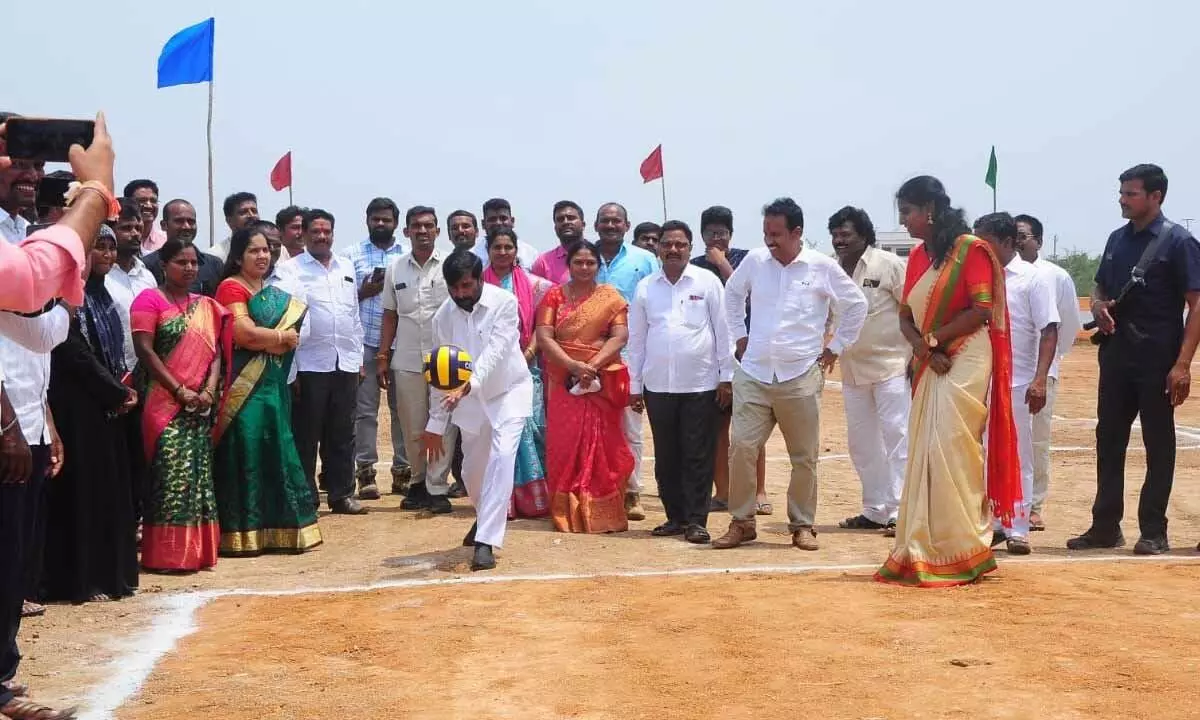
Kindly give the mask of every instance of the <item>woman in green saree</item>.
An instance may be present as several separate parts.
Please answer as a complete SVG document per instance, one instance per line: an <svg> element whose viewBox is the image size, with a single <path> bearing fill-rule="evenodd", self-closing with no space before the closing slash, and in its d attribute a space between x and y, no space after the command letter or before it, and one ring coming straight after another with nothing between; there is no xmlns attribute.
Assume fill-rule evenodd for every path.
<svg viewBox="0 0 1200 720"><path fill-rule="evenodd" d="M277 287L265 285L272 259L267 238L260 228L245 228L233 233L224 273L225 279L218 287L215 299L233 315L233 359L214 427L214 481L220 528L220 554L224 556L252 556L267 552L306 552L322 542L311 494L297 451L291 427L291 397L287 382L307 305Z"/></svg>

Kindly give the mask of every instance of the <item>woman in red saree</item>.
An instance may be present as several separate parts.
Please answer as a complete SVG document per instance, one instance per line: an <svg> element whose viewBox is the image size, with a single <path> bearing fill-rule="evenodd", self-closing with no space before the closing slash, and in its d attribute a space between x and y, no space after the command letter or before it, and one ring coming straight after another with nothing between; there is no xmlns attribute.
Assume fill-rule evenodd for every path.
<svg viewBox="0 0 1200 720"><path fill-rule="evenodd" d="M971 235L960 210L954 209L939 180L925 175L905 182L898 193L900 219L912 236L925 241L909 255L900 328L913 347L912 374L913 401L909 427L909 456L894 549L875 577L884 582L923 587L941 587L970 583L997 568L990 546L993 514L1008 527L1021 492L1015 428L1011 406L1011 350L1003 268L987 242ZM985 427L987 431L987 452L982 445Z"/></svg>
<svg viewBox="0 0 1200 720"><path fill-rule="evenodd" d="M626 482L635 465L632 454L623 438L622 415L629 398L629 374L619 355L628 338L627 305L614 287L595 284L600 254L594 243L579 241L568 250L569 282L549 290L537 310L536 331L538 345L545 359L547 407L546 459L551 517L556 529L563 532L596 533L623 531L628 528L624 503Z"/></svg>
<svg viewBox="0 0 1200 720"><path fill-rule="evenodd" d="M149 570L164 572L189 572L214 566L217 560L219 532L212 474L213 445L211 436L222 356L228 358L232 350L229 313L211 298L188 292L198 270L198 248L171 240L159 250L165 280L159 288L143 291L131 305L131 327L140 367L146 369L142 431L149 471L144 510L141 566Z"/></svg>

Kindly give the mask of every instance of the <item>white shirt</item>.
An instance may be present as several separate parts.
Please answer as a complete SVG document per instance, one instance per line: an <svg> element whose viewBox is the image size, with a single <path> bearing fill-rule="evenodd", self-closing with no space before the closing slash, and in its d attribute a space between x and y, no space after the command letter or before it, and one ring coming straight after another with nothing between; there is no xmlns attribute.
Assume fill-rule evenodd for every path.
<svg viewBox="0 0 1200 720"><path fill-rule="evenodd" d="M135 257L132 269L128 274L115 263L105 277L105 287L113 299L118 311L124 332L124 351L126 367L131 370L136 366L137 360L132 338L130 320L130 309L133 302L142 291L157 288L157 282L140 258Z"/></svg>
<svg viewBox="0 0 1200 720"><path fill-rule="evenodd" d="M725 304L730 334L734 342L749 336L748 346L741 362L742 369L757 381L764 383L787 382L809 371L823 351L826 325L832 310L839 319L828 349L838 356L858 338L868 311L866 297L835 260L806 246L788 266L782 266L765 247L749 251L727 282ZM747 296L752 304L749 334L745 325Z"/></svg>
<svg viewBox="0 0 1200 720"><path fill-rule="evenodd" d="M909 262L894 253L868 246L859 259L851 277L867 299L867 318L856 341L841 354L842 382L847 385L873 385L903 375L913 350L900 330L900 304L904 297L904 274Z"/></svg>
<svg viewBox="0 0 1200 720"><path fill-rule="evenodd" d="M1063 268L1054 263L1039 257L1033 263L1034 267L1051 275L1054 281L1056 304L1060 321L1058 351L1049 373L1049 377L1058 378L1060 361L1072 348L1078 334L1082 328L1076 287L1070 274Z"/></svg>
<svg viewBox="0 0 1200 720"><path fill-rule="evenodd" d="M695 393L715 390L719 382L730 382L733 376L733 358L724 306L726 292L715 274L688 263L678 281L673 285L661 269L640 281L636 288L629 315L628 359L632 394L640 394L645 390L661 393Z"/></svg>
<svg viewBox="0 0 1200 720"><path fill-rule="evenodd" d="M454 425L471 432L477 432L486 425L497 427L511 419L528 417L532 414L533 391L532 379L519 342L520 326L518 304L514 295L494 285L483 284L480 299L469 313L460 308L450 299L445 300L432 319L434 346L446 344L455 345L471 355L473 365L469 392L452 413ZM430 414L426 430L443 435L448 417L441 404L445 393L431 387Z"/></svg>
<svg viewBox="0 0 1200 720"><path fill-rule="evenodd" d="M223 239L216 242L216 244L205 250L205 252L220 259L222 263L225 261L228 254L231 240L231 236L228 236Z"/></svg>
<svg viewBox="0 0 1200 720"><path fill-rule="evenodd" d="M23 242L26 238L29 225L28 221L20 215L12 216L0 207L0 235L11 244L18 244Z"/></svg>
<svg viewBox="0 0 1200 720"><path fill-rule="evenodd" d="M518 242L517 247L517 261L519 265L527 271L530 271L538 256L537 250L530 245L522 242ZM490 259L485 235L480 235L477 239L473 251L482 261L484 268L488 267L490 263Z"/></svg>
<svg viewBox="0 0 1200 720"><path fill-rule="evenodd" d="M65 340L69 331L70 318L66 308L59 306L30 319L10 312L0 312L0 362L5 374L4 385L27 443L31 445L49 443L50 439L45 420L47 413L47 392L50 379L51 359L50 352Z"/></svg>
<svg viewBox="0 0 1200 720"><path fill-rule="evenodd" d="M291 264L283 264L281 253L281 260L276 263L271 272L264 280L264 284L278 287L307 305L307 296L304 288L300 283ZM304 344L310 334L311 323L306 319L302 322L299 334L299 344ZM298 375L297 363L294 356L290 367L287 381L289 385L293 383Z"/></svg>
<svg viewBox="0 0 1200 720"><path fill-rule="evenodd" d="M1035 378L1042 331L1051 324L1058 324L1060 320L1056 304L1054 282L1051 274L1040 271L1017 255L1005 266L1006 292L1010 321L1010 332L1012 355L1012 387L1020 387L1030 384Z"/></svg>
<svg viewBox="0 0 1200 720"><path fill-rule="evenodd" d="M395 370L420 373L423 369L424 356L436 346L433 340L433 317L449 296L442 269L442 254L436 249L423 266L416 261L411 251L394 260L385 272L384 288L381 293L383 308L397 313L396 341L391 366Z"/></svg>
<svg viewBox="0 0 1200 720"><path fill-rule="evenodd" d="M310 328L304 341L296 348L295 362L298 372L330 372L337 371L358 373L363 367L363 330L358 310L357 290L353 266L349 260L335 254L331 256L327 267L307 252L277 266L276 274L283 276L291 275L294 283L303 289L308 312L305 322Z"/></svg>

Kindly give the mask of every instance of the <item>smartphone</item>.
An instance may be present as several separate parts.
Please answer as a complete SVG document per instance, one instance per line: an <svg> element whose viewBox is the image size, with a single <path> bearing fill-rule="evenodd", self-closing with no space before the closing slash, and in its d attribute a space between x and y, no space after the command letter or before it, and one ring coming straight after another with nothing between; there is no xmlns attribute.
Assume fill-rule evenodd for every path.
<svg viewBox="0 0 1200 720"><path fill-rule="evenodd" d="M94 120L49 119L45 118L11 117L6 122L6 137L7 155L15 159L50 162L68 162L69 148L74 144L79 144L85 148L91 145L94 137Z"/></svg>
<svg viewBox="0 0 1200 720"><path fill-rule="evenodd" d="M384 279L385 273L385 268L381 267L376 267L373 269L373 273L371 277L371 282L376 283L380 282Z"/></svg>
<svg viewBox="0 0 1200 720"><path fill-rule="evenodd" d="M49 207L54 208L65 207L65 195L72 180L68 178L60 177L46 176L40 182L37 188L36 207Z"/></svg>
<svg viewBox="0 0 1200 720"><path fill-rule="evenodd" d="M125 385L126 387L133 388L133 381L134 381L132 372L127 371L121 378L121 384Z"/></svg>

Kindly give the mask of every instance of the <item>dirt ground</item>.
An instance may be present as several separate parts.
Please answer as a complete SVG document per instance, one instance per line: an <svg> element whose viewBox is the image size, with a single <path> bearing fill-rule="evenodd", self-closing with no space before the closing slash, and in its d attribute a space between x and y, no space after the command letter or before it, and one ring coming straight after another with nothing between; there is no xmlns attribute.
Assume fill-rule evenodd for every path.
<svg viewBox="0 0 1200 720"><path fill-rule="evenodd" d="M225 720L322 717L678 719L787 717L856 718L1161 718L1194 716L1200 616L1191 600L1200 567L1092 565L1063 574L1058 567L1023 565L979 586L944 592L921 592L877 585L864 573L798 576L719 576L526 582L280 598L223 598L200 612L201 632L187 638L154 674L141 696L117 715L123 720L218 715ZM1137 648L1138 638L1154 638L1152 647Z"/></svg>
<svg viewBox="0 0 1200 720"><path fill-rule="evenodd" d="M695 700L699 718L722 711L722 687L732 694L733 718L803 697L787 714L832 717L957 717L980 713L992 717L1024 717L1030 702L1053 710L1042 717L1103 717L1118 706L1135 718L1158 696L1164 713L1191 711L1174 693L1195 690L1196 604L1192 595L1200 566L1188 562L1200 537L1200 491L1193 481L1200 456L1200 402L1192 400L1178 413L1180 453L1170 513L1177 564L1015 564L1002 561L995 579L974 588L944 592L896 590L863 580L886 555L890 542L877 534L839 531L836 522L859 511L860 487L846 455L844 418L839 390L831 385L823 397L819 551L809 554L791 548L783 512L788 470L782 439L776 434L768 445L768 490L777 514L760 520L760 543L724 552L648 535L664 519L657 496L644 498L650 516L625 533L592 537L554 533L546 521L513 521L495 574L591 573L750 566L863 565L861 570L795 578L732 576L456 587L346 595L328 610L340 622L321 626L309 610L323 605L320 597L219 599L201 613L201 630L168 657L143 694L130 702L126 717L148 717L146 708L192 691L221 707L221 717L239 717L242 702L260 708L257 717L317 717L321 708L385 698L419 717L460 718L462 704L503 695L507 717L643 717L657 707L685 709ZM327 588L468 574L469 551L458 546L474 515L464 499L450 516L422 517L399 509L399 498L387 496L362 517L321 516L325 546L307 555L221 560L214 571L185 577L143 576L140 595L117 603L53 607L21 628L22 678L45 703L86 703L93 688L125 671L120 660L149 629L167 595L198 590ZM1079 345L1064 365L1054 427L1054 477L1045 515L1049 530L1033 536L1034 560L1066 557L1065 539L1087 527L1094 486L1095 353L1089 345ZM516 685L500 685L498 661L477 651L455 656L453 640L483 646L494 633L520 638L521 652L503 653ZM1136 431L1128 465L1126 536L1136 538L1136 498L1145 465ZM407 656L386 644L392 638L420 639L421 656ZM192 668L248 673L236 681L197 674ZM415 619L388 615L408 602L421 610ZM546 659L558 658L562 676L545 676ZM718 534L728 516L712 515L708 527ZM642 471L653 494L653 461L645 461ZM935 661L966 656L966 669ZM1096 662L1085 663L1088 643L1096 643ZM441 668L440 680L429 684L427 667ZM678 698L679 706L664 706L657 698ZM455 597L453 613L436 609ZM550 599L569 596L573 601L556 607ZM1046 674L1065 673L1050 686ZM570 612L587 606L586 619Z"/></svg>

